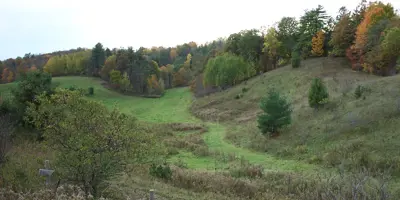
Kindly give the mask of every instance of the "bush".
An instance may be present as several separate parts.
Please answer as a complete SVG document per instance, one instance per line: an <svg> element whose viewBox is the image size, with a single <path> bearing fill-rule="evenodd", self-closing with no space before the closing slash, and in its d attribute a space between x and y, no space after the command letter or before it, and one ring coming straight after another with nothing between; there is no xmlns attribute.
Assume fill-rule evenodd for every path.
<svg viewBox="0 0 400 200"><path fill-rule="evenodd" d="M94 96L94 88L93 87L89 87L88 90L88 95L92 96L93 94Z"/></svg>
<svg viewBox="0 0 400 200"><path fill-rule="evenodd" d="M301 58L299 54L300 53L294 52L293 51L291 60L292 66L293 68L297 68L300 67L301 63Z"/></svg>
<svg viewBox="0 0 400 200"><path fill-rule="evenodd" d="M235 94L235 99L239 99L243 97L243 94L237 94L236 96Z"/></svg>
<svg viewBox="0 0 400 200"><path fill-rule="evenodd" d="M243 88L242 89L242 93L244 93L248 91L249 89L245 87Z"/></svg>
<svg viewBox="0 0 400 200"><path fill-rule="evenodd" d="M170 180L172 176L172 171L169 165L165 163L161 165L152 164L149 171L150 175L155 177L167 180Z"/></svg>
<svg viewBox="0 0 400 200"><path fill-rule="evenodd" d="M261 100L260 107L264 112L263 114L258 117L258 126L263 134L269 133L272 135L278 134L278 129L282 127L291 123L291 112L292 114L291 106L284 97L280 96L279 92L272 90L268 95Z"/></svg>
<svg viewBox="0 0 400 200"><path fill-rule="evenodd" d="M327 89L323 82L320 78L314 78L312 82L311 88L310 88L309 92L309 96L308 98L310 107L317 108L327 103L328 97L329 97Z"/></svg>
<svg viewBox="0 0 400 200"><path fill-rule="evenodd" d="M71 91L75 91L77 88L77 86L73 85L71 85L71 86L67 88L67 89Z"/></svg>
<svg viewBox="0 0 400 200"><path fill-rule="evenodd" d="M356 98L357 99L358 99L363 96L363 94L370 91L370 89L364 86L360 85L358 85L356 89L354 94ZM364 97L365 99L365 96Z"/></svg>

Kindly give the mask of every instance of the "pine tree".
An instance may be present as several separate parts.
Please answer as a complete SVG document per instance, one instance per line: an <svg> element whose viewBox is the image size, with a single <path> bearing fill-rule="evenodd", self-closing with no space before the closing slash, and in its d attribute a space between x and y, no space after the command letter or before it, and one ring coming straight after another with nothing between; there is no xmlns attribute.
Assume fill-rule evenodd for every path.
<svg viewBox="0 0 400 200"><path fill-rule="evenodd" d="M329 96L327 89L323 82L320 78L314 78L309 92L309 98L308 96L310 108L311 107L316 108L326 103L327 100Z"/></svg>
<svg viewBox="0 0 400 200"><path fill-rule="evenodd" d="M260 103L260 108L265 112L258 117L258 126L264 135L268 133L272 136L277 135L280 128L291 123L291 112L292 114L291 106L284 97L283 97L276 91L272 90L268 95L262 99Z"/></svg>

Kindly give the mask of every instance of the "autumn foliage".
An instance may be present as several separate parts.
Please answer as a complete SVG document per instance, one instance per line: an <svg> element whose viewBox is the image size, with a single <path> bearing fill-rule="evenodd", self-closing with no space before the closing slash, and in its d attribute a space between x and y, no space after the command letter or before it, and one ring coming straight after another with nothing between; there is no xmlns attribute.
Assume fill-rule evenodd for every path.
<svg viewBox="0 0 400 200"><path fill-rule="evenodd" d="M316 35L312 38L312 55L317 56L323 56L324 52L324 48L325 34L321 29L320 31L318 31Z"/></svg>
<svg viewBox="0 0 400 200"><path fill-rule="evenodd" d="M3 83L9 83L13 81L14 77L14 73L10 70L8 68L4 68L2 74L1 78Z"/></svg>

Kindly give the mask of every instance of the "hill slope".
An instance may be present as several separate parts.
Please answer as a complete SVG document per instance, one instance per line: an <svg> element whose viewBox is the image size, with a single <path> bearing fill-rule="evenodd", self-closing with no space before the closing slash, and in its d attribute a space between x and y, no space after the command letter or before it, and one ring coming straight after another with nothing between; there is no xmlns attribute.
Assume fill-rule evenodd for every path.
<svg viewBox="0 0 400 200"><path fill-rule="evenodd" d="M354 72L348 68L345 59L318 58L304 61L302 67L295 69L288 66L264 74L223 92L210 95L196 100L192 106L192 110L195 115L203 119L223 122L230 127L225 138L239 146L253 149L286 158L303 160L328 166L340 166L349 169L359 170L361 166L367 167L372 171L388 169L392 166L400 166L400 157L397 152L400 147L398 125L400 121L400 76L386 77L379 77L359 72ZM256 122L257 115L260 111L259 106L260 99L272 88L277 89L292 102L293 110L293 120L292 125L285 129L280 137L276 139L267 139L260 135ZM329 103L322 109L317 111L312 109L308 106L308 91L313 77L321 77L327 85L330 96ZM354 95L354 90L359 84L371 90L358 100ZM400 173L399 169L395 168L390 173L396 175ZM234 97L242 93L243 97L238 100ZM248 92L242 92L243 88L247 88Z"/></svg>

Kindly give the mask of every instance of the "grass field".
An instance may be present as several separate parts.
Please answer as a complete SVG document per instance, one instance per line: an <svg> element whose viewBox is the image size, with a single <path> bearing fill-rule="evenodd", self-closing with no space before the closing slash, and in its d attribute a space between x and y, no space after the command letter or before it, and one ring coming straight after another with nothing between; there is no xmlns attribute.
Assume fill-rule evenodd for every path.
<svg viewBox="0 0 400 200"><path fill-rule="evenodd" d="M55 83L57 83L62 87L68 87L74 85L82 88L86 88L91 86L95 88L95 94L92 98L102 102L110 108L114 106L126 113L132 114L140 120L151 122L156 122L160 123L167 122L173 122L200 123L201 121L193 116L189 111L190 106L193 100L190 92L188 88L178 88L168 90L163 98L146 98L130 96L126 96L116 92L104 88L101 84L101 80L95 78L79 77L58 77L53 79ZM229 153L233 153L238 157L244 156L250 163L263 165L266 170L282 170L302 172L307 170L314 171L319 167L298 161L286 160L282 160L263 153L253 152L249 150L234 146L224 140L226 129L224 124L211 122L207 124L208 130L203 137L209 149ZM187 164L189 168L193 168L212 169L216 167L217 162L214 158L206 157L197 157L189 152L183 152L171 158L171 162L180 159ZM227 164L218 164L221 169Z"/></svg>
<svg viewBox="0 0 400 200"><path fill-rule="evenodd" d="M54 82L65 88L73 85L82 88L94 87L94 95L88 98L102 102L109 108L115 107L128 114L132 114L141 121L153 123L186 123L194 125L205 125L208 130L200 134L195 131L175 131L173 140L188 140L200 145L205 145L210 154L198 155L197 150L179 149L179 153L168 158L171 163L184 163L188 168L200 171L228 170L239 163L242 158L253 164L262 165L266 172L292 172L304 174L333 173L338 168L353 172L358 171L364 167L371 171L373 176L378 176L378 171L386 170L396 181L400 176L400 157L398 153L400 146L400 135L398 131L400 120L400 76L379 77L359 72L354 72L349 69L344 59L317 58L304 61L302 67L297 69L286 66L253 78L228 90L197 99L193 98L188 88L178 88L167 90L163 98L144 98L124 95L104 88L100 79L84 77L53 77ZM256 119L260 111L258 101L274 87L289 99L293 106L292 124L283 130L278 138L270 139L261 135L257 127ZM321 77L326 84L330 95L329 102L325 107L317 111L308 107L307 94L313 77ZM359 84L369 89L361 98L355 98L354 91ZM4 93L15 84L0 85L0 92ZM214 152L236 158L231 160L221 160L221 156L215 156ZM399 186L392 180L391 187ZM243 95L241 99L234 98L239 94Z"/></svg>

